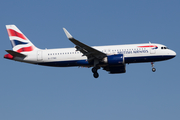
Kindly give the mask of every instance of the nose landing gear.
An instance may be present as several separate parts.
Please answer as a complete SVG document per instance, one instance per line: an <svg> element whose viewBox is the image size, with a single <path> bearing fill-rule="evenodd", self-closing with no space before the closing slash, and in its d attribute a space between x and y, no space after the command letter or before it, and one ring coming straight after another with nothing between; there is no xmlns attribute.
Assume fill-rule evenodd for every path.
<svg viewBox="0 0 180 120"><path fill-rule="evenodd" d="M152 71L155 72L156 70L156 68L154 68L154 64L155 63L151 62L152 67Z"/></svg>

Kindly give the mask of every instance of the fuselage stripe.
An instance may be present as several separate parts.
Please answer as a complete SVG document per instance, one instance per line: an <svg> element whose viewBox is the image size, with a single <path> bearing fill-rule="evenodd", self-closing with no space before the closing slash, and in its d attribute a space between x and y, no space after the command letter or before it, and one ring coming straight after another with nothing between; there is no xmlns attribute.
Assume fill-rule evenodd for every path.
<svg viewBox="0 0 180 120"><path fill-rule="evenodd" d="M159 47L155 45L149 45L145 46L137 46L142 48L155 47Z"/></svg>

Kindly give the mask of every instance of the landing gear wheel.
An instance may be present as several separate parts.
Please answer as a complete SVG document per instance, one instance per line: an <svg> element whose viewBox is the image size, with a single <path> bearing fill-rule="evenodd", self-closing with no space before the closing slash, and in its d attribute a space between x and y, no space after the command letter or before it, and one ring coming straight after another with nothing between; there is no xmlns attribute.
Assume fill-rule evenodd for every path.
<svg viewBox="0 0 180 120"><path fill-rule="evenodd" d="M155 72L157 70L154 68L152 68L152 71Z"/></svg>
<svg viewBox="0 0 180 120"><path fill-rule="evenodd" d="M156 70L154 67L154 62L151 62L152 67L152 71L155 72Z"/></svg>
<svg viewBox="0 0 180 120"><path fill-rule="evenodd" d="M98 78L99 76L98 72L97 72L99 68L100 70L100 67L96 66L95 65L92 69L93 74L94 78Z"/></svg>
<svg viewBox="0 0 180 120"><path fill-rule="evenodd" d="M92 70L93 73L97 73L97 68L95 67L93 67Z"/></svg>
<svg viewBox="0 0 180 120"><path fill-rule="evenodd" d="M93 74L94 78L98 78L99 76L100 75L96 72Z"/></svg>

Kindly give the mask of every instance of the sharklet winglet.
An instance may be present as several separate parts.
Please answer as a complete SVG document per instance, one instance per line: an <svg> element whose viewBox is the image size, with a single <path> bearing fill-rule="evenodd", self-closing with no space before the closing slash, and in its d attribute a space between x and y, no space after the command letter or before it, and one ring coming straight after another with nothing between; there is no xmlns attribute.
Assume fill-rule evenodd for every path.
<svg viewBox="0 0 180 120"><path fill-rule="evenodd" d="M73 37L64 27L63 29L64 31L68 39L74 38Z"/></svg>

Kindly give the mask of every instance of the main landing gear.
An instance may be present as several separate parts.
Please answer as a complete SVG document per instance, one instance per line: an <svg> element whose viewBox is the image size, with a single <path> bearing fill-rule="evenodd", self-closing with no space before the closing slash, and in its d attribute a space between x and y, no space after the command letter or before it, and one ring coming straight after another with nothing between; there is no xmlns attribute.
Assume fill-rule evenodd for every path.
<svg viewBox="0 0 180 120"><path fill-rule="evenodd" d="M151 62L152 67L152 71L155 72L156 70L156 68L154 68L154 64L155 63Z"/></svg>
<svg viewBox="0 0 180 120"><path fill-rule="evenodd" d="M92 70L94 78L98 78L99 76L98 71L97 73L98 68L97 67L93 67Z"/></svg>
<svg viewBox="0 0 180 120"><path fill-rule="evenodd" d="M99 60L98 59L94 59L94 67L92 69L93 74L94 78L98 78L99 76L98 72L96 71L101 68L98 66L99 62Z"/></svg>

